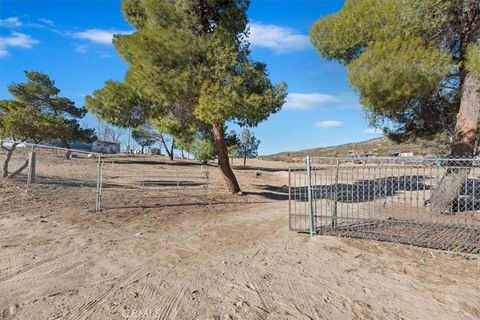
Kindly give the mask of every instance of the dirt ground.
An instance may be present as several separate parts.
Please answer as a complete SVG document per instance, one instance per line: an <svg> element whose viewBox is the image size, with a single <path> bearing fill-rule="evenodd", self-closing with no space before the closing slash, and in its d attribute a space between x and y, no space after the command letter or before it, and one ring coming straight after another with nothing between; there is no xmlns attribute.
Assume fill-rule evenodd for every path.
<svg viewBox="0 0 480 320"><path fill-rule="evenodd" d="M288 230L288 199L286 195L287 174L281 162L249 161L252 168L235 170L246 195L240 196L226 195L218 170L211 166L210 205L176 206L142 209L125 209L94 212L94 189L77 185L52 184L36 186L35 192L27 194L18 186L0 183L0 319L480 319L480 260L468 259L395 244L320 236L312 238ZM51 169L61 170L57 165Z"/></svg>

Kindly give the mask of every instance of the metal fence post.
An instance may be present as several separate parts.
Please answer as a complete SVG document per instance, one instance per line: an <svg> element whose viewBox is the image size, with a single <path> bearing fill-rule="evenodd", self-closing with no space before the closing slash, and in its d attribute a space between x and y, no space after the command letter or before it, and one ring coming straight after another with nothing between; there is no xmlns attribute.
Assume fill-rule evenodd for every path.
<svg viewBox="0 0 480 320"><path fill-rule="evenodd" d="M336 230L337 224L337 216L338 196L338 189L339 169L339 159L337 156L336 161L336 171L334 189L335 187L334 194L334 200L332 216L332 229L335 230Z"/></svg>
<svg viewBox="0 0 480 320"><path fill-rule="evenodd" d="M96 198L96 212L100 212L101 210L101 195L102 175L102 167L101 154L98 155L97 172L97 179Z"/></svg>
<svg viewBox="0 0 480 320"><path fill-rule="evenodd" d="M314 207L313 202L312 185L311 184L312 180L311 169L311 164L310 157L308 156L306 157L307 177L307 185L308 201L309 207L310 229L310 235L313 236L316 234L315 217Z"/></svg>
<svg viewBox="0 0 480 320"><path fill-rule="evenodd" d="M292 230L292 207L291 202L292 204L291 186L291 168L289 168L288 171L288 191L289 209L289 229Z"/></svg>
<svg viewBox="0 0 480 320"><path fill-rule="evenodd" d="M29 189L32 183L35 183L35 179L36 171L35 173L36 163L36 154L33 150L29 152L28 172L27 183L27 189Z"/></svg>
<svg viewBox="0 0 480 320"><path fill-rule="evenodd" d="M205 190L205 204L208 204L209 203L208 198L209 179L209 174L208 170L205 174L206 183ZM202 168L203 170L203 167Z"/></svg>

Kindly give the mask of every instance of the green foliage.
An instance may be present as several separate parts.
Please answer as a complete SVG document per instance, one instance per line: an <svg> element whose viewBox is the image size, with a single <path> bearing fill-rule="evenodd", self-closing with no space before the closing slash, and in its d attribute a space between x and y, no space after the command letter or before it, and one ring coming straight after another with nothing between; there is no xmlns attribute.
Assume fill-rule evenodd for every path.
<svg viewBox="0 0 480 320"><path fill-rule="evenodd" d="M366 51L348 65L349 79L353 86L361 92L362 103L369 108L387 116L391 112L408 110L411 106L409 102L438 88L443 80L448 75L451 61L448 54L439 52L432 47L426 47L419 38L413 38L407 39L395 38L386 42L380 41L372 43Z"/></svg>
<svg viewBox="0 0 480 320"><path fill-rule="evenodd" d="M145 121L150 109L150 104L142 100L134 90L123 83L114 81L107 81L104 88L99 90L94 91L93 96L86 96L86 107L89 111L98 116L105 121L116 126L123 127L134 127L142 125Z"/></svg>
<svg viewBox="0 0 480 320"><path fill-rule="evenodd" d="M271 114L278 111L286 98L286 84L272 85L264 64L252 61L249 57L249 47L246 41L247 31L247 23L246 10L250 1L198 0L170 1L147 0L143 1L123 0L122 10L127 21L137 28L135 33L127 35L115 35L114 44L117 51L130 66L123 85L107 82L105 88L94 93L93 97L87 98L87 106L104 119L119 124L126 124L131 119L150 119L167 132L179 139L186 132L193 133L212 125L222 125L227 121L235 121L242 125L255 125L264 120ZM132 91L133 93L114 95L119 90L119 86L121 91Z"/></svg>
<svg viewBox="0 0 480 320"><path fill-rule="evenodd" d="M228 154L230 156L235 156L237 153L238 148L240 143L240 141L235 131L231 130L226 136L225 138L225 142L227 146Z"/></svg>
<svg viewBox="0 0 480 320"><path fill-rule="evenodd" d="M159 140L158 135L158 133L152 128L148 126L139 126L141 127L137 127L132 130L132 138L140 145L142 149L142 154L143 152L145 147L148 147L154 145Z"/></svg>
<svg viewBox="0 0 480 320"><path fill-rule="evenodd" d="M69 129L62 120L61 118L43 114L32 108L16 104L17 107L13 108L10 105L9 111L1 114L0 117L0 138L11 138L17 141L23 141L30 139L37 143L46 139L53 139L58 137L58 132L64 132ZM5 104L5 101L0 101L0 105Z"/></svg>
<svg viewBox="0 0 480 320"><path fill-rule="evenodd" d="M14 100L4 100L0 101L0 133L1 137L9 137L18 140L25 140L30 139L36 142L48 139L59 139L65 144L75 140L79 141L90 142L95 139L94 130L90 129L82 128L78 122L78 119L83 118L86 113L86 109L82 108L76 108L74 102L67 98L58 96L60 91L55 85L54 81L50 79L47 75L39 72L30 72L26 71L27 82L23 83L14 83L8 86L9 92L14 96Z"/></svg>
<svg viewBox="0 0 480 320"><path fill-rule="evenodd" d="M181 149L185 150L192 154L194 158L203 161L207 161L215 159L217 156L217 150L215 147L214 139L212 134L210 130L205 131L199 131L193 134L188 136L188 139L183 139L177 140L177 146ZM236 151L238 148L240 142L238 137L235 131L231 130L228 134L225 134L225 142L229 155L236 155ZM227 132L226 125L224 131Z"/></svg>
<svg viewBox="0 0 480 320"><path fill-rule="evenodd" d="M114 36L114 46L119 54L130 66L124 80L124 85L134 91L140 103L127 104L141 106L140 116L123 113L121 118L150 120L184 144L188 141L198 141L196 134L210 129L218 133L227 121L235 122L242 126L255 126L271 114L279 111L286 98L286 83L274 85L270 81L266 66L251 59L248 38L248 26L247 11L250 0L183 0L179 1L163 0L122 0L122 10L126 20L137 29L133 34ZM217 133L215 143L220 158L219 164L230 191L235 193L241 191L228 162L227 147ZM107 115L107 119L117 120L117 105L100 100L101 92L97 92L94 97L86 99L92 110L106 108L115 111L96 111L100 115ZM130 108L119 108L126 111ZM106 101L113 101L112 97Z"/></svg>
<svg viewBox="0 0 480 320"><path fill-rule="evenodd" d="M474 73L478 76L480 77L480 42L475 43L477 44L470 44L467 50L466 56L465 67L470 71Z"/></svg>
<svg viewBox="0 0 480 320"><path fill-rule="evenodd" d="M243 129L239 140L239 143L237 151L237 156L242 157L245 159L248 158L253 158L258 156L258 149L260 142L260 140L256 138L254 134L248 128L244 128L246 129Z"/></svg>
<svg viewBox="0 0 480 320"><path fill-rule="evenodd" d="M213 141L209 139L199 137L193 141L188 147L187 151L193 155L195 159L205 162L212 160L217 156L217 152Z"/></svg>
<svg viewBox="0 0 480 320"><path fill-rule="evenodd" d="M453 133L455 122L455 116L459 108L462 73L466 70L480 74L480 57L477 42L480 31L480 20L472 23L470 32L466 34L460 27L466 20L466 14L479 10L478 2L470 0L455 1L447 0L346 0L341 11L318 20L311 29L311 40L323 58L339 61L347 67L351 84L357 90L364 105L371 124L381 128L389 124L387 131L393 139L408 139L412 137L432 137L441 132ZM459 39L468 46L459 45Z"/></svg>

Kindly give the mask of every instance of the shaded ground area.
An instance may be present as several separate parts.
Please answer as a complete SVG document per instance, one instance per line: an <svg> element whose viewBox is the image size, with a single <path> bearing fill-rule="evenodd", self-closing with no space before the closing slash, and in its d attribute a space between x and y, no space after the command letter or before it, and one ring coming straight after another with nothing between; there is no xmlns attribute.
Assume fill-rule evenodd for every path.
<svg viewBox="0 0 480 320"><path fill-rule="evenodd" d="M394 242L447 251L478 255L480 254L480 225L463 225L421 222L406 220L389 219L385 220L370 220L366 219L361 222L341 224L335 228L329 227L325 227L319 228L319 233L329 235L338 235L338 236Z"/></svg>
<svg viewBox="0 0 480 320"><path fill-rule="evenodd" d="M288 203L285 199L286 171L281 170L284 164L259 161L252 163L252 167L273 169L259 171L255 169L236 171L247 196L225 196L222 180L215 168L211 168L210 204L162 208L111 210L99 214L94 212L94 188L75 184L68 187L52 184L36 186L41 192L27 194L16 186L0 185L0 319L456 319L478 319L480 315L479 261L424 251L397 244L323 236L313 238L288 231Z"/></svg>

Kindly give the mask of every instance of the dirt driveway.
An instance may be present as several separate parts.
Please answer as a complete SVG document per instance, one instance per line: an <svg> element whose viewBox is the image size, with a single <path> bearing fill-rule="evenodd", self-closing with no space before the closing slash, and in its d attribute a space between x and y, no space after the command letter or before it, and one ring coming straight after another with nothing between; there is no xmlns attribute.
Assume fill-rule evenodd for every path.
<svg viewBox="0 0 480 320"><path fill-rule="evenodd" d="M212 169L211 205L114 210L97 213L92 211L89 191L74 187L48 186L42 194L27 195L13 186L0 186L0 319L480 319L480 261L448 256L399 245L329 237L310 237L288 231L288 205L285 195L286 173L277 164L253 162L258 168L236 171L247 195L241 196L225 196L221 179L216 170Z"/></svg>

